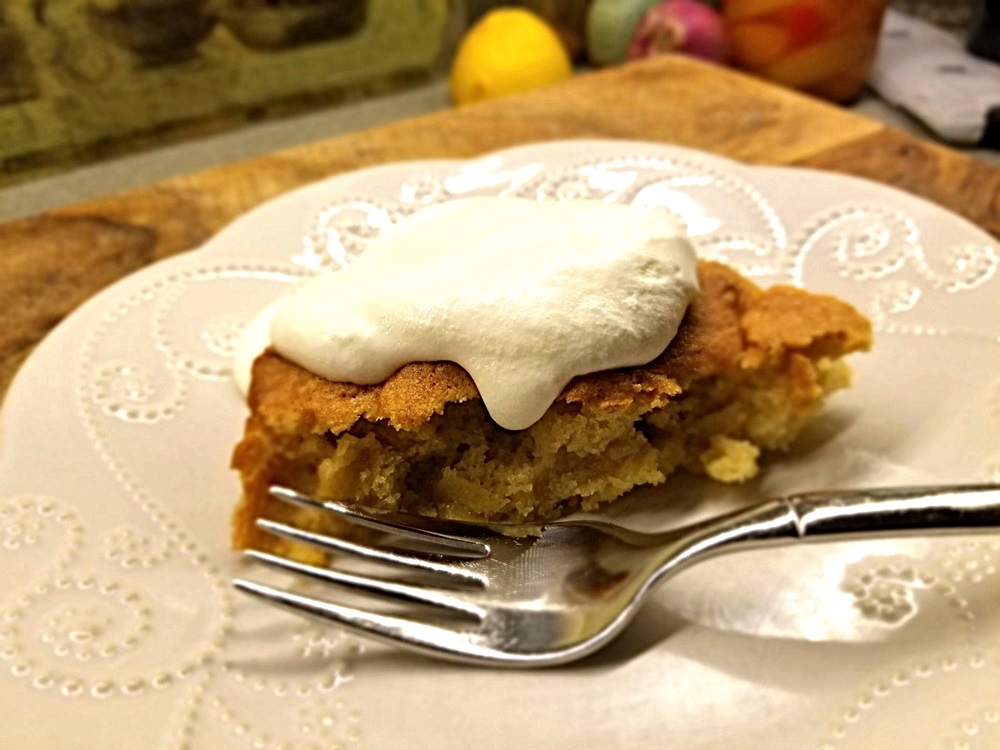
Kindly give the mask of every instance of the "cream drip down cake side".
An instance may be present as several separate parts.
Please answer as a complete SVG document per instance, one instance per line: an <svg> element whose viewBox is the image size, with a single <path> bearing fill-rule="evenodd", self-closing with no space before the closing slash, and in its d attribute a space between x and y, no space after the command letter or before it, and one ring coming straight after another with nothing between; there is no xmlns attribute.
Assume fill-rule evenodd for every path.
<svg viewBox="0 0 1000 750"><path fill-rule="evenodd" d="M690 245L668 216L656 211L595 202L539 203L514 199L470 198L429 207L389 229L350 268L320 277L265 310L248 329L235 367L251 408L244 435L232 458L244 486L233 524L233 544L288 552L287 543L257 530L253 521L262 516L336 533L336 520L274 502L266 493L272 483L375 510L412 512L477 521L532 523L602 506L639 485L662 483L676 469L696 472L724 482L743 481L757 474L760 452L785 450L831 392L850 384L845 355L870 346L870 323L846 302L782 285L763 290L722 264L697 261Z"/></svg>

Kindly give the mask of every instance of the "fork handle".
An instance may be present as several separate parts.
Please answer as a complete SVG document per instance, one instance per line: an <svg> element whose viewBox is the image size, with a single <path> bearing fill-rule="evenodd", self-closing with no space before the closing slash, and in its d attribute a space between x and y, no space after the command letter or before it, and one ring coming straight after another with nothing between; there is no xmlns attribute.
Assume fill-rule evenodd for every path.
<svg viewBox="0 0 1000 750"><path fill-rule="evenodd" d="M660 548L655 564L656 573L648 579L647 588L699 559L741 549L787 544L802 541L829 541L880 536L896 536L908 533L924 534L985 531L1000 531L1000 484L987 485L928 486L807 493L776 499L711 520L698 527L652 535L633 534L632 543Z"/></svg>
<svg viewBox="0 0 1000 750"><path fill-rule="evenodd" d="M791 510L798 538L819 540L826 537L851 537L913 533L924 534L982 530L1000 530L1000 484L984 484L980 485L926 486L811 493L790 496L781 501Z"/></svg>

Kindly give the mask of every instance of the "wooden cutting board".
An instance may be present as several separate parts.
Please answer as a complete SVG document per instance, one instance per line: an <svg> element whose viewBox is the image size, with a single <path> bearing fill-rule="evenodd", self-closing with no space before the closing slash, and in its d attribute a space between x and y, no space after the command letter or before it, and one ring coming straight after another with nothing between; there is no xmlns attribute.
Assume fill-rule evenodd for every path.
<svg viewBox="0 0 1000 750"><path fill-rule="evenodd" d="M811 166L867 177L920 195L949 208L1000 238L1000 170L947 149L891 129L869 119L722 68L679 57L669 57L583 75L561 85L475 106L444 111L157 183L141 189L0 226L0 394L4 393L17 367L49 330L81 303L112 282L152 262L200 245L231 220L271 197L311 181L363 167L406 159L461 158L532 141L588 137L635 139L681 144L752 163Z"/></svg>

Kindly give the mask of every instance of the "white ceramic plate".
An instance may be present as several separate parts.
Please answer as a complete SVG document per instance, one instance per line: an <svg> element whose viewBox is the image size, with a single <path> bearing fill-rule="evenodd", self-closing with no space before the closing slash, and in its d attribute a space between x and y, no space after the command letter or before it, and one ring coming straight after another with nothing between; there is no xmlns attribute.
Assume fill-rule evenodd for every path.
<svg viewBox="0 0 1000 750"><path fill-rule="evenodd" d="M242 430L245 407L229 381L229 357L241 326L259 307L302 278L358 253L381 228L426 203L468 194L517 194L545 200L589 198L658 203L681 215L703 255L724 259L764 283L783 281L841 295L871 315L878 329L874 352L856 358L856 387L837 397L787 462L766 472L746 494L847 485L1000 479L1000 284L996 243L978 229L936 206L874 183L814 171L749 167L688 150L642 143L579 141L526 146L471 161L397 164L330 179L283 196L241 218L201 249L135 274L87 303L45 341L21 371L0 414L0 746L7 748L383 748L428 747L939 748L1000 747L1000 536L918 539L802 547L717 559L665 585L624 637L599 656L573 667L539 672L500 672L435 663L362 643L235 596L228 583L241 564L228 547L228 516L239 491L227 459Z"/></svg>

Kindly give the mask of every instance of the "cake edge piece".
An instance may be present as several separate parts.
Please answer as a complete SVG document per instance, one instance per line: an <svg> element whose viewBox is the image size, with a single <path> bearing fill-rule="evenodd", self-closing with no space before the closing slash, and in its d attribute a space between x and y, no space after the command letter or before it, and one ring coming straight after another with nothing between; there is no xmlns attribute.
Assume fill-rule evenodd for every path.
<svg viewBox="0 0 1000 750"><path fill-rule="evenodd" d="M661 356L646 366L588 374L574 379L561 394L556 404L584 406L589 413L626 411L638 401L676 398L697 382L706 382L735 371L752 372L779 362L832 360L870 347L871 324L850 305L833 297L778 284L764 291L729 267L717 263L700 262L699 271L702 292L690 308L677 336ZM234 516L234 547L255 546L262 536L253 528L253 518L274 511L266 489L275 480L295 485L298 478L282 475L274 437L342 436L360 423L381 424L400 432L415 431L437 415L443 415L448 405L480 400L475 386L465 370L452 363L415 363L404 367L382 384L363 386L325 381L268 350L255 361L249 400L251 412L244 437L234 452L233 465L243 478L243 499ZM811 381L803 384L803 414L824 396ZM313 480L299 477L299 489L306 489Z"/></svg>

